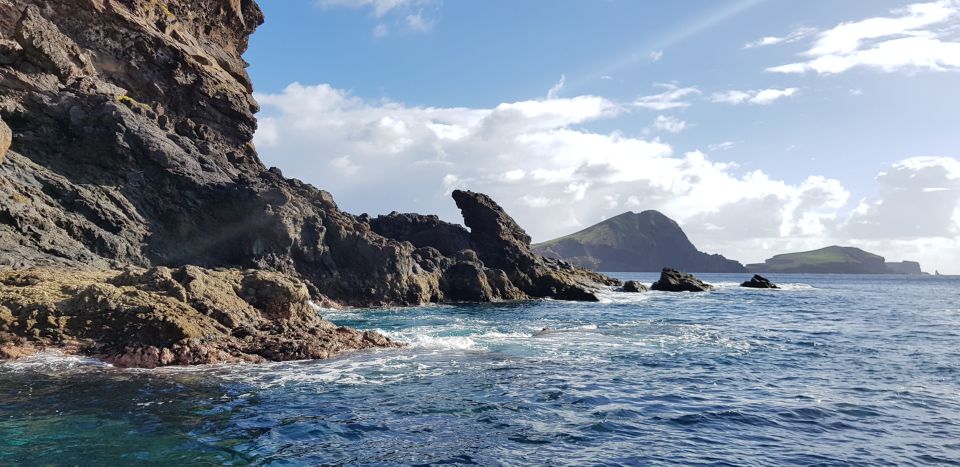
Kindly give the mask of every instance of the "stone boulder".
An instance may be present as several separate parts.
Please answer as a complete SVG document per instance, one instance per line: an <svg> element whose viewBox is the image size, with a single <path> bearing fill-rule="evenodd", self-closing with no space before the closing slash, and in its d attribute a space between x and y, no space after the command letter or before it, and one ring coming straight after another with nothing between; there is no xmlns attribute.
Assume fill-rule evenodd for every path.
<svg viewBox="0 0 960 467"><path fill-rule="evenodd" d="M754 275L750 280L745 282L741 284L741 287L747 288L764 289L778 289L779 287L768 279L760 275Z"/></svg>
<svg viewBox="0 0 960 467"><path fill-rule="evenodd" d="M682 272L669 268L664 268L662 272L659 280L652 285L652 289L657 291L676 292L703 292L712 290L713 286L705 283L688 273Z"/></svg>
<svg viewBox="0 0 960 467"><path fill-rule="evenodd" d="M621 291L631 293L641 293L646 292L649 290L647 286L637 281L629 280L631 281L625 281L621 287Z"/></svg>

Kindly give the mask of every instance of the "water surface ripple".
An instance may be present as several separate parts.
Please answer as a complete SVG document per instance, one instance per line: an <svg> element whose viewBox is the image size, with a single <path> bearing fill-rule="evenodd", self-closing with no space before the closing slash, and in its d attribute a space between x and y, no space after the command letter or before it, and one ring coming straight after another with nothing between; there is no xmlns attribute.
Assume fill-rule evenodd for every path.
<svg viewBox="0 0 960 467"><path fill-rule="evenodd" d="M0 365L0 464L206 463L253 464L626 464L795 464L846 465L959 464L960 450L960 279L846 276L780 276L784 291L757 291L737 288L738 275L703 275L721 288L708 294L609 294L601 304L579 304L549 301L503 304L332 312L326 316L340 324L381 331L411 344L408 349L352 353L329 361L156 370L121 370L93 362L48 355ZM653 274L620 274L621 278L653 282Z"/></svg>

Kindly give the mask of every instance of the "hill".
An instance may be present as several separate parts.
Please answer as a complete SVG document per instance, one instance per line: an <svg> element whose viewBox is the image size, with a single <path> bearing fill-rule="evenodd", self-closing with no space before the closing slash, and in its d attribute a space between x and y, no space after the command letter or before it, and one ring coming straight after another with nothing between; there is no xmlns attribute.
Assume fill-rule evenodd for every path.
<svg viewBox="0 0 960 467"><path fill-rule="evenodd" d="M922 274L919 263L913 262L887 263L884 257L853 247L830 246L818 250L778 255L759 264L751 264L747 266L751 272L768 273L811 273L834 274Z"/></svg>
<svg viewBox="0 0 960 467"><path fill-rule="evenodd" d="M532 246L535 252L548 257L563 259L577 265L600 271L621 272L659 271L666 267L695 272L746 272L742 264L719 255L712 255L701 252L693 245L676 222L659 212L650 210L639 213L627 212L570 235Z"/></svg>

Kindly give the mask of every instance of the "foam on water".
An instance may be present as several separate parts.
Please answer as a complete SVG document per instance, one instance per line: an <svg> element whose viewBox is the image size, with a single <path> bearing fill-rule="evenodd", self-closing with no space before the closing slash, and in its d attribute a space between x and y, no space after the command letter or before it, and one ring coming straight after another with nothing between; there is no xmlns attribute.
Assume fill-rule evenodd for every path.
<svg viewBox="0 0 960 467"><path fill-rule="evenodd" d="M8 362L0 362L0 370L25 373L36 372L51 374L74 373L84 372L99 369L113 368L113 366L100 360L74 355L68 355L55 350L48 350L39 352L31 356Z"/></svg>

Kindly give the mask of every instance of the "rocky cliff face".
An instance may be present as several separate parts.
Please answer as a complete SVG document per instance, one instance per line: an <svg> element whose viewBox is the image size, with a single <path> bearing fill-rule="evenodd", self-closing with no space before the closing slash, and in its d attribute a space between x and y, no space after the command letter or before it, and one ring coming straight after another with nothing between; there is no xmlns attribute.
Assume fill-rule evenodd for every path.
<svg viewBox="0 0 960 467"><path fill-rule="evenodd" d="M34 266L99 269L190 265L275 271L305 281L311 293L348 305L403 305L455 300L481 301L541 297L592 300L595 286L613 281L556 261L543 260L529 251L529 238L499 207L485 196L464 192L456 196L471 231L424 216L357 217L339 210L330 194L263 167L252 144L257 107L242 57L249 35L265 18L252 0L0 0L0 118L10 127L10 149L0 166L0 265L18 268Z"/></svg>

